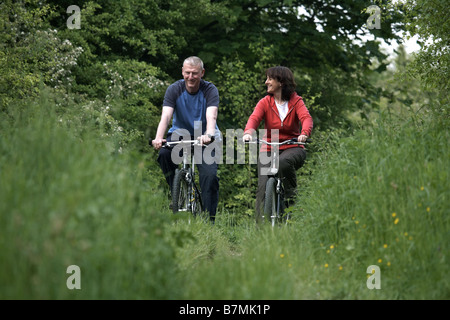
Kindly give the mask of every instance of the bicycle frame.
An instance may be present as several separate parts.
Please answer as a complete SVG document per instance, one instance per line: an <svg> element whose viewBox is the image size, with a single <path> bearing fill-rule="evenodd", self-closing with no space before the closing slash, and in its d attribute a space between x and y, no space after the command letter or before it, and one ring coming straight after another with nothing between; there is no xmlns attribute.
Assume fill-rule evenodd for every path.
<svg viewBox="0 0 450 320"><path fill-rule="evenodd" d="M187 211L191 211L193 214L193 202L192 200L194 196L193 194L195 186L195 170L194 159L195 153L191 151L192 156L191 161L192 166L188 162L188 148L183 148L183 155L182 168L185 172L185 179L188 185L188 196ZM188 141L181 140L183 141L172 143L175 144L188 144L193 147L200 145L199 140L186 140Z"/></svg>
<svg viewBox="0 0 450 320"><path fill-rule="evenodd" d="M180 144L189 146L188 148L182 147L183 153L181 169L179 167L175 172L172 194L172 209L174 214L180 211L186 211L191 212L194 216L201 215L203 211L201 196L201 193L196 184L195 179L196 172L195 171L195 153L192 151L192 160L189 164L189 153L192 147L204 145L198 140L182 140L180 141L164 142L163 147L175 146ZM175 149L173 151L178 152Z"/></svg>
<svg viewBox="0 0 450 320"><path fill-rule="evenodd" d="M263 143L267 145L276 147L271 151L271 165L267 172L269 177L267 181L266 188L266 194L264 202L264 213L270 211L270 219L273 227L275 224L275 222L281 220L281 206L283 199L284 194L284 190L282 180L278 175L278 168L277 166L279 154L278 146L286 144L292 144L305 145L306 143L302 142L298 142L297 139L293 139L280 142L269 142L258 138L255 142L251 141L245 141L248 143ZM274 191L276 195L276 208L277 209L273 210L273 199L267 199L273 191L269 189L274 188L271 186L272 182L271 179L274 179L276 183Z"/></svg>

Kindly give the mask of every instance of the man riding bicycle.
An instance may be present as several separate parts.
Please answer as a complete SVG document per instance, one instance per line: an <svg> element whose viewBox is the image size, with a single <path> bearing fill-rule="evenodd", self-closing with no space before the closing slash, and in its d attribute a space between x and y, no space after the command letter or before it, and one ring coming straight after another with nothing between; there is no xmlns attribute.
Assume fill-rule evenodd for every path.
<svg viewBox="0 0 450 320"><path fill-rule="evenodd" d="M211 83L202 79L205 73L204 65L200 58L193 56L184 60L182 71L183 79L177 81L169 86L165 94L161 119L157 129L156 137L152 142L153 147L159 151L158 161L171 191L175 171L178 165L173 162L170 149L160 148L165 141L170 141L175 131L179 129L187 130L193 139L196 132L201 129L201 136L195 137L201 140L202 144L210 144L214 138L219 138L220 132L216 123L219 103L219 94L217 88ZM212 163L206 163L202 156L202 163L197 164L200 188L202 192L203 206L209 213L211 221L215 220L219 194L219 179L217 175L218 165L216 161ZM163 138L173 116L172 125L168 131L166 140ZM202 128L195 128L199 124Z"/></svg>

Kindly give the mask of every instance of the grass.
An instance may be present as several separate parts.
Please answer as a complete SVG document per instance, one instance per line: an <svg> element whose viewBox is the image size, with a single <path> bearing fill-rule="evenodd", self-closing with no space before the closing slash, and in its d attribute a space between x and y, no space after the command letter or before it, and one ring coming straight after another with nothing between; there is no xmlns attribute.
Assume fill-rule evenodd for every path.
<svg viewBox="0 0 450 320"><path fill-rule="evenodd" d="M238 225L230 224L230 214L222 213L215 229L188 226L195 240L180 249L177 256L183 265L183 277L187 283L185 297L191 299L438 299L450 298L447 268L449 250L448 185L449 158L447 120L422 115L419 119L392 119L380 114L379 124L346 139L334 140L335 146L328 149L325 161L315 169L311 181L303 181L305 192L293 212L297 217L290 226L272 229L268 226L258 229L249 222ZM367 289L368 267L374 265L380 268L381 290Z"/></svg>
<svg viewBox="0 0 450 320"><path fill-rule="evenodd" d="M301 198L293 209L294 218L291 224L272 229L269 225L257 227L251 218L220 208L215 226L169 212L166 198L158 187L158 178L147 171L144 158L117 152L116 145L95 122L85 121L83 131L61 118L45 99L29 105L8 118L1 117L0 150L0 299L233 299L294 300L303 299L450 299L448 271L449 238L448 201L449 136L447 118L421 114L402 119L378 115L375 124L344 139L329 137L326 150L313 155L309 165L313 175L300 176ZM69 290L66 285L68 265L79 265L81 270L81 290ZM367 289L367 268L372 265L380 266L381 289Z"/></svg>
<svg viewBox="0 0 450 320"><path fill-rule="evenodd" d="M73 299L168 298L176 295L178 286L173 283L175 269L173 248L164 240L164 222L167 218L161 214L160 195L151 189L151 182L143 179L145 169L141 162L132 161L127 156L111 152L111 146L99 139L94 126L82 134L65 125L46 102L28 106L28 111L16 115L14 122L3 118L0 147L0 248L1 273L0 278L0 297L4 299ZM69 265L78 265L81 270L81 290L67 290L66 281L69 276L66 272Z"/></svg>

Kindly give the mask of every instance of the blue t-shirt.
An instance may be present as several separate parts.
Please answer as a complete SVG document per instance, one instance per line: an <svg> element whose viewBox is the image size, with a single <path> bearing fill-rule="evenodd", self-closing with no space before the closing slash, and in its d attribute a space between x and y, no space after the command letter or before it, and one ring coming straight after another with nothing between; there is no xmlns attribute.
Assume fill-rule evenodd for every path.
<svg viewBox="0 0 450 320"><path fill-rule="evenodd" d="M206 108L212 106L219 107L219 94L217 89L214 84L204 80L201 80L199 88L196 94L191 94L186 90L185 81L183 79L177 81L169 86L165 94L163 105L174 108L172 127L168 130L169 134L178 129L185 129L189 131L192 136L206 133ZM218 127L216 123L216 135L219 131ZM201 130L199 125L198 128L193 124L200 125L199 120L201 123Z"/></svg>

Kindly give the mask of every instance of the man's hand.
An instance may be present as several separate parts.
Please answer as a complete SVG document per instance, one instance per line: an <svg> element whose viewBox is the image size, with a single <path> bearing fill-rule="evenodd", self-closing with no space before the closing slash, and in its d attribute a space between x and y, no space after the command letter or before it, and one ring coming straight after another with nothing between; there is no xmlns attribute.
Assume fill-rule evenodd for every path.
<svg viewBox="0 0 450 320"><path fill-rule="evenodd" d="M206 134L204 135L203 135L197 138L198 141L199 139L202 145L207 145L211 143L212 141L211 137L213 136Z"/></svg>
<svg viewBox="0 0 450 320"><path fill-rule="evenodd" d="M162 144L166 142L166 139L154 139L153 141L152 139L152 144L154 148L154 149L158 150L161 149L162 145Z"/></svg>

